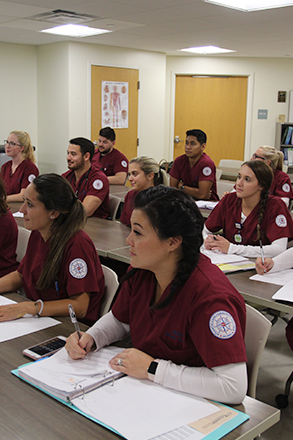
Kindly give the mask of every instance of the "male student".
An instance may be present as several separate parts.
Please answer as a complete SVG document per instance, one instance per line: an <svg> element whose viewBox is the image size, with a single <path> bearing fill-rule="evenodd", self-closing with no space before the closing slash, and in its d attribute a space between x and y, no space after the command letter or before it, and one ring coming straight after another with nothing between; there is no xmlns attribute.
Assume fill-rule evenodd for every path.
<svg viewBox="0 0 293 440"><path fill-rule="evenodd" d="M116 136L114 130L109 127L105 127L100 130L99 135L99 140L98 147L95 152L94 156L92 160L92 166L93 166L103 171L108 178L110 184L124 185L127 177L128 169L128 160L125 155L118 150L114 148Z"/></svg>
<svg viewBox="0 0 293 440"><path fill-rule="evenodd" d="M216 182L216 166L209 156L204 151L206 144L206 135L202 130L196 129L186 131L185 154L176 158L170 172L170 186L179 188L181 190L190 195L197 200L219 200L217 193Z"/></svg>
<svg viewBox="0 0 293 440"><path fill-rule="evenodd" d="M68 171L61 175L68 180L80 201L82 202L88 217L93 216L103 218L108 218L109 214L109 183L107 178L103 172L91 166L91 161L94 154L95 148L94 144L89 140L82 137L70 139L67 151L67 160L69 171Z"/></svg>

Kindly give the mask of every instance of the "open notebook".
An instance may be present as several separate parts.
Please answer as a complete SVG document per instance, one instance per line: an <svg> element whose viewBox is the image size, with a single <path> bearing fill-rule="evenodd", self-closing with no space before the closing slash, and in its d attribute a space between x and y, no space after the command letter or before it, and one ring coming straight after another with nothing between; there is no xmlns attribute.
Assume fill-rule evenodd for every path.
<svg viewBox="0 0 293 440"><path fill-rule="evenodd" d="M15 375L40 389L81 414L130 440L146 440L153 439L172 431L172 439L182 439L182 430L186 432L184 438L192 440L211 439L219 439L249 418L246 414L237 411L223 405L219 405L198 397L168 389L147 380L139 380L127 376L123 376L110 368L108 362L114 355L121 352L122 348L108 347L88 355L87 359L74 361L69 358L64 348L49 358L22 366L11 372Z"/></svg>
<svg viewBox="0 0 293 440"><path fill-rule="evenodd" d="M218 266L224 273L235 272L240 271L251 270L255 269L255 263L251 261L246 257L240 255L230 254L225 254L219 251L213 250L207 250L202 245L201 252L211 259L212 263Z"/></svg>

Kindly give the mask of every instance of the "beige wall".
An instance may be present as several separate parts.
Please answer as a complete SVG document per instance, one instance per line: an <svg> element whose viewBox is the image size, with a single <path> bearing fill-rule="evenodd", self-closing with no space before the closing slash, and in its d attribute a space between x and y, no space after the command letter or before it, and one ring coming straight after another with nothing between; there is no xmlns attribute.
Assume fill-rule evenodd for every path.
<svg viewBox="0 0 293 440"><path fill-rule="evenodd" d="M90 136L90 68L92 64L132 68L139 69L141 88L139 100L139 130L140 144L139 153L155 157L158 161L162 158L171 159L173 150L174 88L176 74L211 74L248 75L249 79L246 144L246 158L250 157L251 152L263 144L274 144L275 124L279 114L288 114L288 103L277 103L277 92L293 90L293 59L279 59L200 57L167 57L163 54L91 44L72 43L67 42L36 47L23 45L0 43L0 56L1 68L0 95L1 103L0 110L2 139L6 138L9 131L15 129L28 130L37 149L37 159L41 172L54 171L60 173L66 170L66 150L69 138L77 136ZM257 109L268 109L268 120L257 120Z"/></svg>

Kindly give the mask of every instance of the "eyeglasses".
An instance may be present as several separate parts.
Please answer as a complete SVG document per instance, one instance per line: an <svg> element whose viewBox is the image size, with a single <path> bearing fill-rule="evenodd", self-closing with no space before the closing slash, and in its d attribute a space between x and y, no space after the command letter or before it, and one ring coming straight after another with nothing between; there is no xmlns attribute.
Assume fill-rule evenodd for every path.
<svg viewBox="0 0 293 440"><path fill-rule="evenodd" d="M10 147L20 146L22 145L12 142L7 141L9 140L4 140L4 144L7 145L11 146Z"/></svg>
<svg viewBox="0 0 293 440"><path fill-rule="evenodd" d="M253 154L252 158L254 159L252 160L260 159L265 161L266 159L266 158L256 155L258 154Z"/></svg>

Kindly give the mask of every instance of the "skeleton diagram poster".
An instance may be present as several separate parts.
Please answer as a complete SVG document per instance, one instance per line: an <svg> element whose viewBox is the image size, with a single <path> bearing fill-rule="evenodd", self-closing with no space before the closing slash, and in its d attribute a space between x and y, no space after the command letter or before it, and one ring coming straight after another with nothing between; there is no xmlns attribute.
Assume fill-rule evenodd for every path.
<svg viewBox="0 0 293 440"><path fill-rule="evenodd" d="M128 128L128 98L129 82L102 81L102 91L101 95L102 99L101 106L102 104L102 109L101 113L102 117L102 127L110 126L113 128Z"/></svg>

